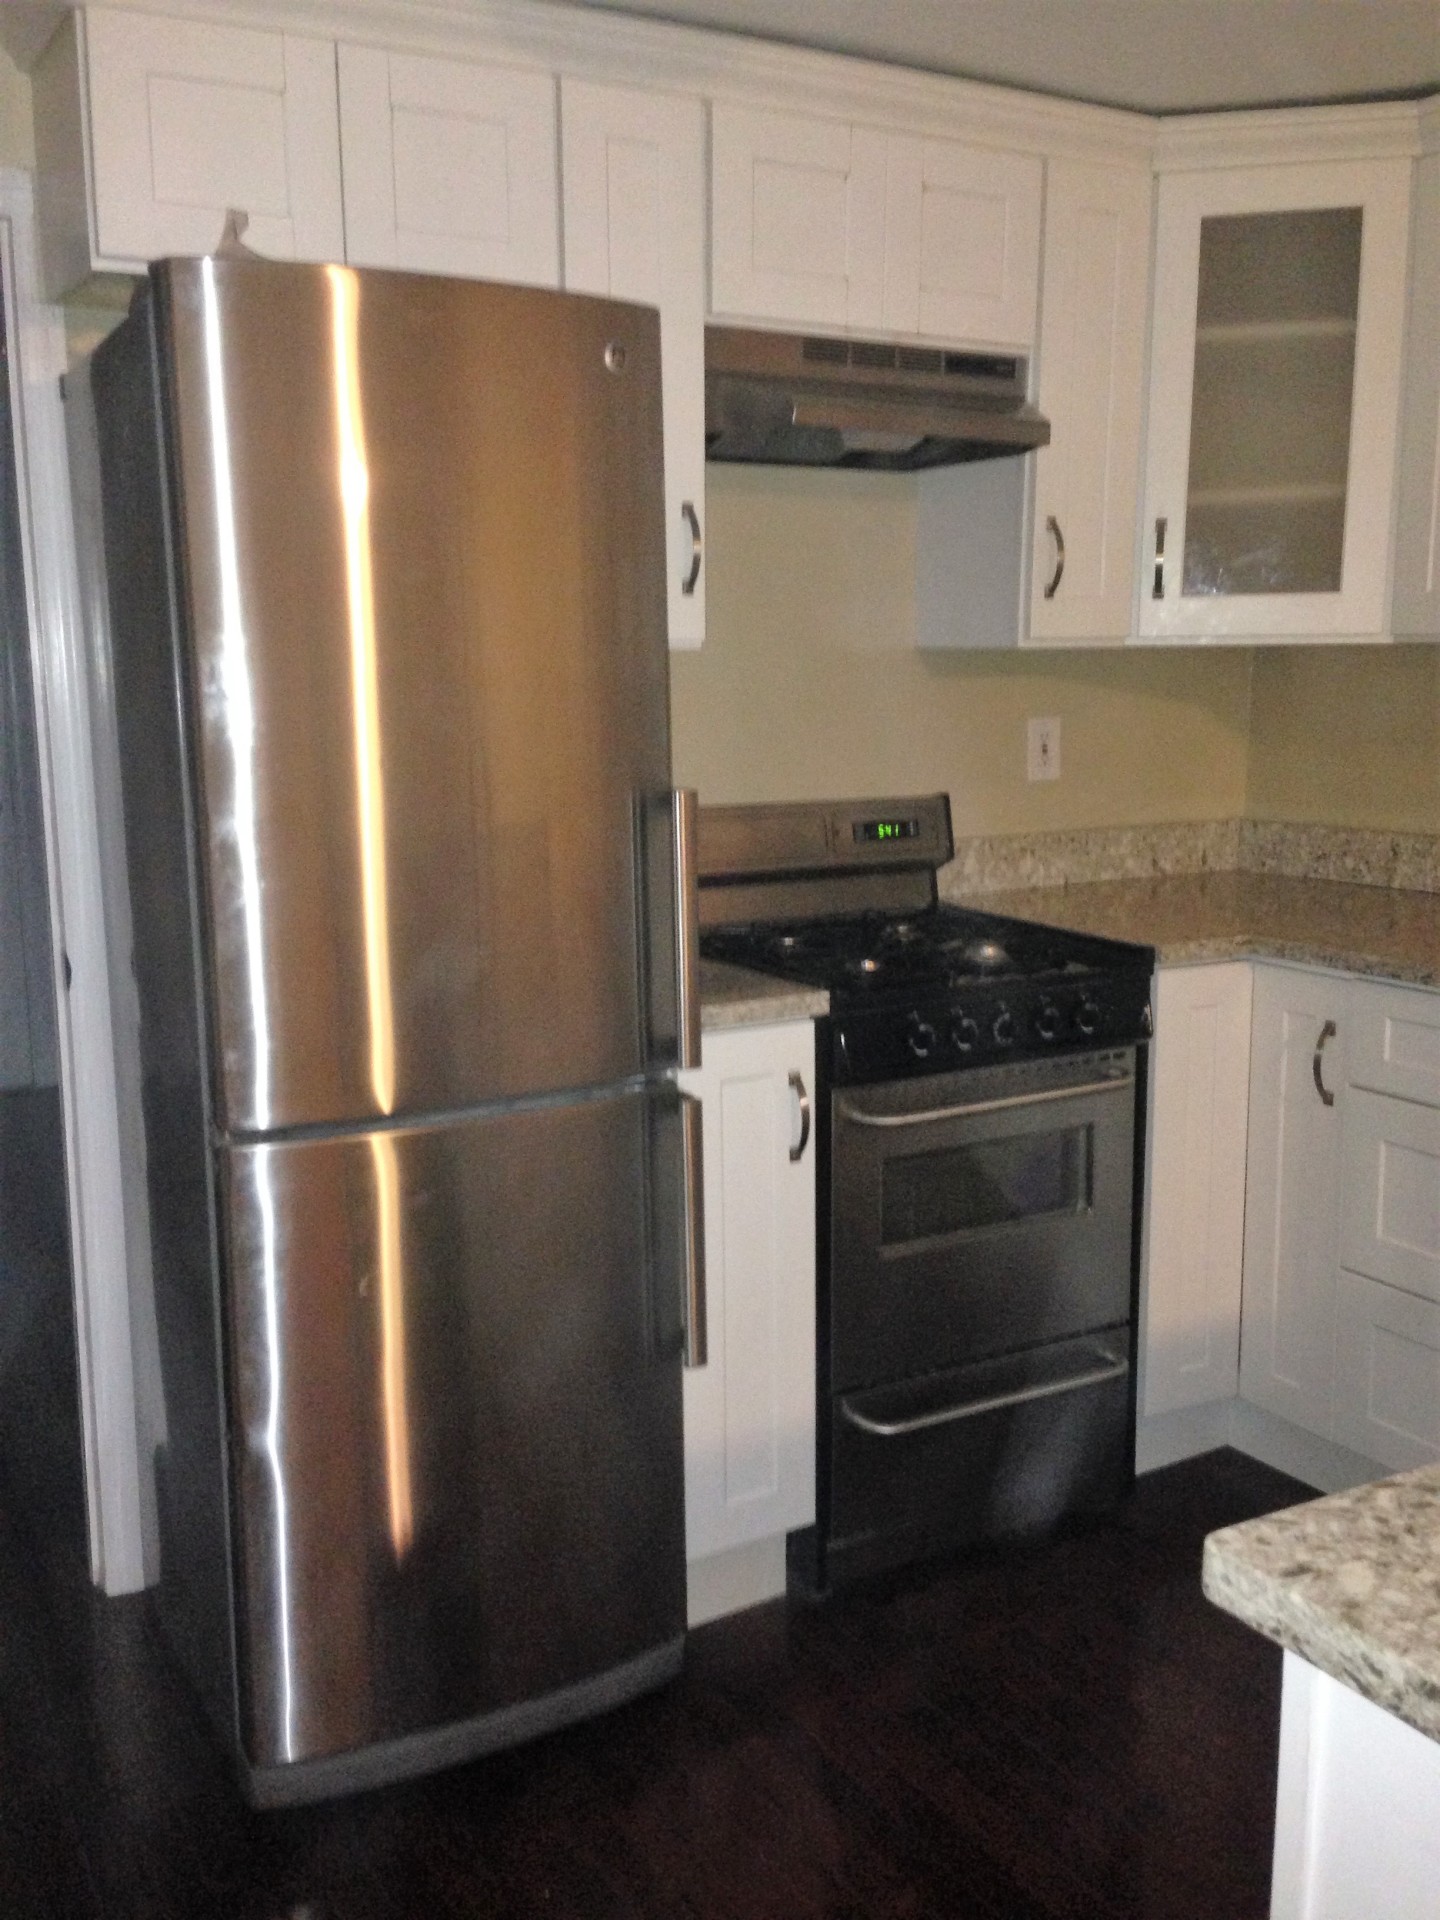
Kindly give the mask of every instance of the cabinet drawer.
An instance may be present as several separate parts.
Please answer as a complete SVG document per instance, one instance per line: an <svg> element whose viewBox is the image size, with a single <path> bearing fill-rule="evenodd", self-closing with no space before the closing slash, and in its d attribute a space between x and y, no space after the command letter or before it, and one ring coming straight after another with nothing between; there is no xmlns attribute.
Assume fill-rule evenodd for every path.
<svg viewBox="0 0 1440 1920"><path fill-rule="evenodd" d="M1335 1440L1392 1469L1409 1469L1440 1459L1440 1307L1356 1274L1342 1271L1339 1280L1337 1327L1337 1386L1334 1411Z"/></svg>
<svg viewBox="0 0 1440 1920"><path fill-rule="evenodd" d="M1351 987L1347 1055L1348 1076L1350 1084L1440 1108L1440 993L1358 982Z"/></svg>
<svg viewBox="0 0 1440 1920"><path fill-rule="evenodd" d="M1343 1264L1356 1271L1431 1300L1440 1301L1440 1111L1351 1087L1348 1093L1344 1131Z"/></svg>

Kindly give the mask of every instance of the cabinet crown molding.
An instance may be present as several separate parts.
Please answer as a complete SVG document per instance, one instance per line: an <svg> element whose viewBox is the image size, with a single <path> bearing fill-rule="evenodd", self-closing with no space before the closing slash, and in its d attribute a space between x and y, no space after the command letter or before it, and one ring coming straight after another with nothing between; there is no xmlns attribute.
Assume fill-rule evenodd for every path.
<svg viewBox="0 0 1440 1920"><path fill-rule="evenodd" d="M1393 101L1317 107L1296 107L1183 116L1158 121L1154 150L1156 172L1384 158L1413 158L1422 150L1422 114L1440 129L1440 98L1425 101Z"/></svg>

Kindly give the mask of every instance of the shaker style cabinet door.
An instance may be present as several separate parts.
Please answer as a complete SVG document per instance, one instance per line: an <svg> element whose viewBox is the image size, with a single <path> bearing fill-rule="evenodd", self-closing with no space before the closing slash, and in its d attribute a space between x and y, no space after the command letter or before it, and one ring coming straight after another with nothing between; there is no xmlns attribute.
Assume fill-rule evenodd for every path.
<svg viewBox="0 0 1440 1920"><path fill-rule="evenodd" d="M1345 1048L1349 1040L1345 980L1333 975L1262 964L1255 969L1240 1385L1243 1398L1319 1434L1332 1434Z"/></svg>
<svg viewBox="0 0 1440 1920"><path fill-rule="evenodd" d="M680 1081L703 1102L705 1235L708 1362L684 1375L687 1555L692 1560L808 1525L814 1521L815 1431L815 1145L800 1100L813 1097L814 1025L807 1021L705 1032L702 1065Z"/></svg>
<svg viewBox="0 0 1440 1920"><path fill-rule="evenodd" d="M1411 287L1397 521L1393 627L1397 635L1440 638L1440 152L1430 152L1416 166L1413 210Z"/></svg>
<svg viewBox="0 0 1440 1920"><path fill-rule="evenodd" d="M37 134L52 292L97 270L134 272L152 258L213 252L229 208L247 213L246 244L271 257L323 261L344 257L333 42L290 34L99 8L70 15L46 53L36 74ZM79 117L88 132L86 178L79 180Z"/></svg>
<svg viewBox="0 0 1440 1920"><path fill-rule="evenodd" d="M712 106L711 257L711 312L717 317L872 330L883 326L887 136L840 122L719 103Z"/></svg>
<svg viewBox="0 0 1440 1920"><path fill-rule="evenodd" d="M1405 323L1410 162L1401 160L1174 173L1160 180L1140 619L1141 634L1155 638L1367 635L1384 631Z"/></svg>
<svg viewBox="0 0 1440 1920"><path fill-rule="evenodd" d="M704 249L703 108L699 100L592 84L565 77L561 83L562 169L564 199L564 284L568 289L654 305L660 312L664 422L669 634L671 647L698 647L705 635Z"/></svg>
<svg viewBox="0 0 1440 1920"><path fill-rule="evenodd" d="M1125 640L1132 628L1134 575L1134 531L1139 485L1152 189L1150 172L1128 167L1050 161L1047 170L1045 238L1040 320L1038 406L1051 423L1052 441L1035 454L1033 536L1028 632L1035 642Z"/></svg>
<svg viewBox="0 0 1440 1920"><path fill-rule="evenodd" d="M356 266L379 266L556 287L560 280L555 83L547 72L407 55L341 44L338 51L341 144L348 261Z"/></svg>
<svg viewBox="0 0 1440 1920"><path fill-rule="evenodd" d="M1233 1395L1236 1390L1245 1212L1246 1112L1250 1058L1251 968L1244 963L1161 969L1157 975L1152 1073L1143 1337L1144 1365L1142 1413L1149 1416Z"/></svg>

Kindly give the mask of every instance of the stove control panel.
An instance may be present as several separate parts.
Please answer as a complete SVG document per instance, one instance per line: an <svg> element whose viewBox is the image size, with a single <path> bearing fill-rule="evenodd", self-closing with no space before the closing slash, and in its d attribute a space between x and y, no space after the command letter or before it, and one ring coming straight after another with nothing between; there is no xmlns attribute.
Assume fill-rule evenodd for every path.
<svg viewBox="0 0 1440 1920"><path fill-rule="evenodd" d="M1138 970L1094 975L1082 980L1031 985L1011 981L968 985L943 996L926 996L922 1003L877 1005L832 1015L832 1071L836 1084L870 1083L1103 1045L1128 1046L1149 1036L1151 976Z"/></svg>

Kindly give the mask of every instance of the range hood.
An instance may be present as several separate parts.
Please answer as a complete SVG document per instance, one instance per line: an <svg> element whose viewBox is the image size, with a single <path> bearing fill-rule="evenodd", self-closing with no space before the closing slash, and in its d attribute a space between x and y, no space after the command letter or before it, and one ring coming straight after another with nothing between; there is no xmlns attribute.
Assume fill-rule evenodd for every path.
<svg viewBox="0 0 1440 1920"><path fill-rule="evenodd" d="M706 327L706 458L716 461L906 471L1024 453L1049 443L1050 425L1026 400L1028 365L1023 355L960 351L850 338L808 336L715 326Z"/></svg>

